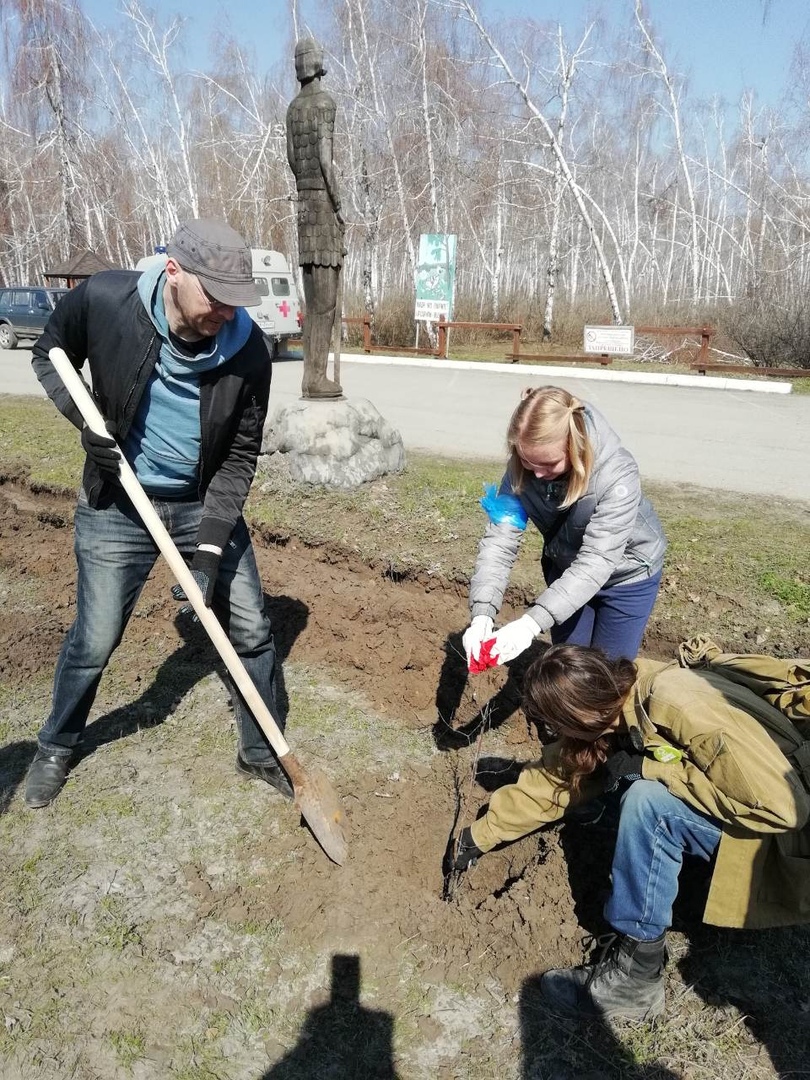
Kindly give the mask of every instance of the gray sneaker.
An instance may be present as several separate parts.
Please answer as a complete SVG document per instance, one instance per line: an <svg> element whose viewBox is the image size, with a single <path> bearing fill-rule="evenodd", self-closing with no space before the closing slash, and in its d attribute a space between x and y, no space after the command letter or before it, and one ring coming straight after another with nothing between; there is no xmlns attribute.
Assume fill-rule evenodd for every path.
<svg viewBox="0 0 810 1080"><path fill-rule="evenodd" d="M597 944L602 950L595 962L567 969L553 969L543 975L540 982L541 994L557 1012L567 1015L648 1020L660 1014L664 1007L664 968L666 960L665 935L651 941L639 941L622 935L608 934L599 938Z"/></svg>
<svg viewBox="0 0 810 1080"><path fill-rule="evenodd" d="M28 808L41 808L50 804L56 797L64 785L70 767L71 755L64 755L38 749L27 773L24 798Z"/></svg>

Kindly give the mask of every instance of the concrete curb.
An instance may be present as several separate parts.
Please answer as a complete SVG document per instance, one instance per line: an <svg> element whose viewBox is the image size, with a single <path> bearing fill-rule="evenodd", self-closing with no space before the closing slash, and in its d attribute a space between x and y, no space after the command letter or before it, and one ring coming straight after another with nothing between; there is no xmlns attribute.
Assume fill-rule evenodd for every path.
<svg viewBox="0 0 810 1080"><path fill-rule="evenodd" d="M355 363L382 366L400 366L460 370L484 371L519 376L543 375L553 382L555 378L576 378L592 380L675 386L763 393L790 394L792 390L792 383L762 379L733 379L728 377L636 372L593 368L585 369L560 365L507 364L438 359L430 357L418 358L401 356L341 354L341 364Z"/></svg>

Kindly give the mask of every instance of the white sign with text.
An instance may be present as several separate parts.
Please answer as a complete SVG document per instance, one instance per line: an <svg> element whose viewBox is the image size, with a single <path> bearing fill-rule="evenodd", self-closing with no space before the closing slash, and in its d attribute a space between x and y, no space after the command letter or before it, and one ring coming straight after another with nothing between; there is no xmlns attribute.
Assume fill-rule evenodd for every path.
<svg viewBox="0 0 810 1080"><path fill-rule="evenodd" d="M634 351L634 326L589 326L585 325L584 330L584 349L585 353L632 355Z"/></svg>

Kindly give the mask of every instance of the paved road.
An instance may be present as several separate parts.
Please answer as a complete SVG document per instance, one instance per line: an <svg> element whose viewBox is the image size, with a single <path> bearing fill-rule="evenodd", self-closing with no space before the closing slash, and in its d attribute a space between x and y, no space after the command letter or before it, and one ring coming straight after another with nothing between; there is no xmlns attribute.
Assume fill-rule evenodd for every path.
<svg viewBox="0 0 810 1080"><path fill-rule="evenodd" d="M780 495L790 499L810 500L810 395L774 394L627 383L532 373L531 368L506 366L496 372L461 369L360 362L343 357L340 378L348 396L368 398L401 433L407 449L423 449L461 457L501 459L506 424L524 385L555 381L600 408L638 460L643 475L653 480L692 483L712 488L755 494ZM30 350L0 351L0 393L35 394L42 392L30 368ZM283 404L299 397L302 362L290 360L276 363L270 404Z"/></svg>

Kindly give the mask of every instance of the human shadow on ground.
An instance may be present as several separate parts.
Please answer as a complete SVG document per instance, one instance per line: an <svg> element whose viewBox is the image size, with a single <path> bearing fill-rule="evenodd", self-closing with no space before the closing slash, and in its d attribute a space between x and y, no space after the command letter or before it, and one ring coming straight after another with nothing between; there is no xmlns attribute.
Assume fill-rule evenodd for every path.
<svg viewBox="0 0 810 1080"><path fill-rule="evenodd" d="M803 1076L806 1070L807 1020L810 1009L810 972L805 961L810 949L810 926L745 931L712 927L702 923L713 866L698 857L684 855L671 929L685 936L689 950L676 963L684 983L712 1009L728 1017L727 1028L743 1024L754 1040L768 1052L777 1076ZM554 1017L540 994L540 973L527 978L520 997L520 1020L523 1043L523 1080L540 1080L550 1075L566 1080L585 1075L598 1079L667 1080L676 1076L663 1064L634 1064L631 1042L625 1048L608 1024L595 1019L587 1021ZM557 829L566 864L575 917L582 930L583 942L611 931L602 914L610 889L610 872L620 813L620 794L597 799L535 834L540 845L543 833ZM490 793L515 780L524 763L500 757L482 757L477 764L476 781ZM585 962L586 948L577 962ZM674 973L670 960L669 977Z"/></svg>
<svg viewBox="0 0 810 1080"><path fill-rule="evenodd" d="M536 643L508 665L506 683L477 710L472 718L456 727L455 720L466 689L475 676L468 671L461 633L457 632L448 636L444 650L444 658L435 696L437 718L432 729L435 745L441 750L462 749L472 744L483 729L495 730L521 707L523 678L528 667L548 646L543 642Z"/></svg>
<svg viewBox="0 0 810 1080"><path fill-rule="evenodd" d="M738 930L715 927L700 923L690 932L690 950L677 964L684 980L708 1007L723 1011L728 1017L730 1027L737 1022L768 1052L776 1077L808 1076L808 1026L810 1022L810 973L806 959L810 950L810 926L754 930Z"/></svg>
<svg viewBox="0 0 810 1080"><path fill-rule="evenodd" d="M573 1018L554 1014L540 992L540 972L526 979L521 990L519 1009L523 1056L522 1080L536 1080L547 1075L550 1066L555 1076L573 1078L585 1075L603 1080L677 1080L680 1074L657 1062L637 1063L632 1037L625 1044L618 1029L600 1018ZM608 797L583 806L580 813L552 827L558 829L566 864L576 919L583 932L582 957L573 962L590 962L589 945L595 945L597 936L613 932L601 913L610 890L610 871L615 842L620 804L619 798ZM673 912L673 928L690 936L699 923L708 884L708 867L702 860L686 856L681 874L681 884Z"/></svg>
<svg viewBox="0 0 810 1080"><path fill-rule="evenodd" d="M586 1077L593 1080L679 1080L680 1075L657 1063L640 1065L635 1062L632 1046L625 1047L607 1022L597 1018L585 1021L556 1015L551 1011L540 990L541 974L534 974L522 983L518 1004L522 1055L520 1080L544 1080L548 1077L570 1080Z"/></svg>
<svg viewBox="0 0 810 1080"><path fill-rule="evenodd" d="M810 949L810 926L761 930L736 930L710 926L702 922L711 880L712 865L695 856L685 855L679 878L679 889L673 908L672 930L684 935L688 943L687 953L676 962L684 984L702 999L707 1007L727 1016L722 1025L731 1030L738 1022L769 1055L777 1077L805 1075L806 1067L808 1013L810 1009L810 972L805 961ZM619 812L618 800L608 802L599 821L573 820L560 826L560 841L565 854L576 919L587 935L597 935L611 931L601 914L610 889L610 870ZM610 1075L654 1078L671 1074L659 1071L641 1072L625 1067ZM595 1047L605 1047L605 1035L597 1033ZM669 961L670 978L674 967Z"/></svg>
<svg viewBox="0 0 810 1080"><path fill-rule="evenodd" d="M676 963L683 982L711 1008L727 1014L729 1031L738 1021L769 1055L777 1076L803 1075L806 1068L807 1017L810 1006L810 977L805 960L810 944L810 927L744 931L713 927L702 923L711 877L711 864L686 854L680 874L678 894L674 904L672 929L687 938L688 950ZM660 1065L637 1066L607 1025L596 1020L580 1023L550 1017L539 993L539 974L526 981L521 999L521 1026L524 1033L524 1079L544 1076L543 1063L559 1059L567 1044L577 1042L578 1069L598 1077L626 1077L659 1080L673 1075ZM610 869L618 821L619 801L607 799L601 816L590 822L586 814L557 826L565 856L576 919L587 937L612 932L601 914L610 889ZM590 1063L580 1061L585 1046L593 1057ZM614 1063L606 1071L603 1058Z"/></svg>
<svg viewBox="0 0 810 1080"><path fill-rule="evenodd" d="M9 806L25 776L29 765L37 749L36 740L20 740L4 746L0 752L0 816L8 811Z"/></svg>
<svg viewBox="0 0 810 1080"><path fill-rule="evenodd" d="M309 1080L316 1077L328 1077L332 1080L397 1080L393 1052L394 1019L388 1012L365 1008L360 1002L360 958L356 955L335 954L332 958L330 995L327 1001L312 1008L304 1024L295 1047L263 1074L262 1080Z"/></svg>
<svg viewBox="0 0 810 1080"><path fill-rule="evenodd" d="M74 753L71 768L107 744L163 723L173 713L184 696L207 674L216 670L230 692L225 669L202 626L194 621L191 615L177 613L176 625L185 642L163 661L149 684L135 700L111 711L88 725L84 740ZM286 719L289 702L284 678L283 664L295 640L306 625L309 609L303 602L293 597L265 595L265 604L272 623L276 648L276 697L280 719ZM18 741L3 748L0 754L0 815L5 812L22 783L38 746L35 739Z"/></svg>

